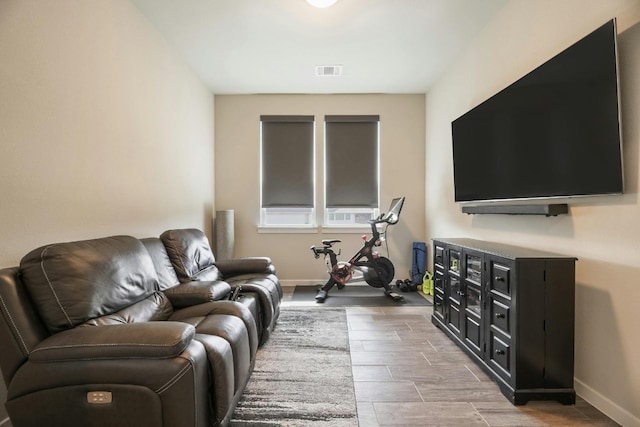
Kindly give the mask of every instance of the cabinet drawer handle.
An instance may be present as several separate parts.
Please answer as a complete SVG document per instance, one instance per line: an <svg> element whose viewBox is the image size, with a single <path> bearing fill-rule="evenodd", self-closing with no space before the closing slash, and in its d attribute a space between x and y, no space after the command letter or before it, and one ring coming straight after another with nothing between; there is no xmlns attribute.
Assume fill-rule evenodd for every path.
<svg viewBox="0 0 640 427"><path fill-rule="evenodd" d="M505 280L505 278L501 276L495 276L494 280L498 282L504 282Z"/></svg>
<svg viewBox="0 0 640 427"><path fill-rule="evenodd" d="M501 319L505 318L505 314L501 313L496 313L495 317L499 319Z"/></svg>
<svg viewBox="0 0 640 427"><path fill-rule="evenodd" d="M501 349L499 349L494 352L498 355L504 355L505 353L505 351Z"/></svg>

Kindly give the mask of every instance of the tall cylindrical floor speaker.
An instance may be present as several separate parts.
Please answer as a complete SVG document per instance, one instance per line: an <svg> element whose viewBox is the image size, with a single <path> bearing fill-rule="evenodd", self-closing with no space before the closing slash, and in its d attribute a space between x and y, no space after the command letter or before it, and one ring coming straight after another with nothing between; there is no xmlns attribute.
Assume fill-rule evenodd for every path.
<svg viewBox="0 0 640 427"><path fill-rule="evenodd" d="M214 244L215 244L214 253L216 259L223 260L233 259L234 255L234 246L235 242L234 233L234 210L222 210L216 212L214 231L215 235Z"/></svg>

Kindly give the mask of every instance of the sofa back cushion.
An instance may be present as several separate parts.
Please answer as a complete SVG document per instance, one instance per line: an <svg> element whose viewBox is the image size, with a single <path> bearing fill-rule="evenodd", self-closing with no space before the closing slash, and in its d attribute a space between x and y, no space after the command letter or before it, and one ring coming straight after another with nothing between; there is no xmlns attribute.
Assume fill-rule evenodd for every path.
<svg viewBox="0 0 640 427"><path fill-rule="evenodd" d="M181 283L178 278L163 243L159 238L152 237L141 239L141 241L149 253L151 257L155 267L159 282L159 289L162 291L175 287Z"/></svg>
<svg viewBox="0 0 640 427"><path fill-rule="evenodd" d="M180 282L184 282L202 280L215 281L221 277L219 271L215 265L215 258L206 237L203 232L197 229L179 229L177 230L168 230L161 234L160 238L163 243Z"/></svg>
<svg viewBox="0 0 640 427"><path fill-rule="evenodd" d="M74 327L90 319L111 314L146 298L158 289L158 281L154 266L149 254L140 241L130 236L116 236L90 240L47 245L32 251L23 258L20 265L23 281L39 313L50 332L56 332Z"/></svg>

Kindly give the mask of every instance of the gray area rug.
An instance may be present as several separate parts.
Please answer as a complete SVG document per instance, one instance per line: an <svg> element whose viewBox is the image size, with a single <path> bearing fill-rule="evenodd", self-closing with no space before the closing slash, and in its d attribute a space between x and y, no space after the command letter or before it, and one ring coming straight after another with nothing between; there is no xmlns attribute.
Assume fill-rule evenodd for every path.
<svg viewBox="0 0 640 427"><path fill-rule="evenodd" d="M231 426L342 426L357 427L358 423L351 365L346 314L344 309L283 308L276 327L268 341L258 352L254 371L232 418Z"/></svg>

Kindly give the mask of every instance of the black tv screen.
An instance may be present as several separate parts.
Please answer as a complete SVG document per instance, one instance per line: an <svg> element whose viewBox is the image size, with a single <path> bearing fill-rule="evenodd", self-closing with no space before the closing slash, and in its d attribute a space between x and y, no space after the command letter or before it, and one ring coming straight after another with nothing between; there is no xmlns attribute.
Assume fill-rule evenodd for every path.
<svg viewBox="0 0 640 427"><path fill-rule="evenodd" d="M455 201L460 202L615 194L623 193L623 180L618 87L615 20L612 20L498 93L452 122Z"/></svg>

